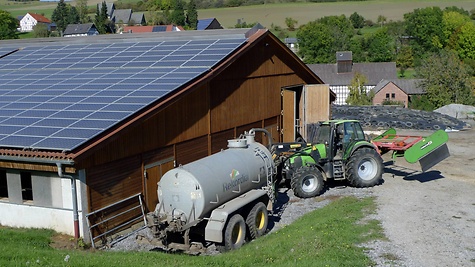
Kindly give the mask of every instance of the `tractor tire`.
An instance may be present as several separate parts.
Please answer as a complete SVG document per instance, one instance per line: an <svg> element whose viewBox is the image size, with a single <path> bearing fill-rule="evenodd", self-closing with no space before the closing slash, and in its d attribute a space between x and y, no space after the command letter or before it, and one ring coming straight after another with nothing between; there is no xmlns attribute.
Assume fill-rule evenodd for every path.
<svg viewBox="0 0 475 267"><path fill-rule="evenodd" d="M295 196L302 198L309 198L314 197L320 194L323 189L324 182L323 180L323 176L320 170L316 168L312 167L302 166L296 170L292 176L291 181L291 187L293 191Z"/></svg>
<svg viewBox="0 0 475 267"><path fill-rule="evenodd" d="M374 186L378 184L382 181L383 167L382 159L375 149L368 148L361 148L356 151L350 158L346 166L346 176L351 185L357 187L369 187Z"/></svg>
<svg viewBox="0 0 475 267"><path fill-rule="evenodd" d="M255 239L259 237L264 235L267 229L268 221L268 214L267 209L264 203L260 202L258 202L251 210L248 215L246 219L246 223L248 227L249 231L249 235L251 239Z"/></svg>
<svg viewBox="0 0 475 267"><path fill-rule="evenodd" d="M246 226L245 222L243 218L240 214L234 214L228 222L225 230L224 237L224 251L228 251L240 248L244 244L246 235Z"/></svg>

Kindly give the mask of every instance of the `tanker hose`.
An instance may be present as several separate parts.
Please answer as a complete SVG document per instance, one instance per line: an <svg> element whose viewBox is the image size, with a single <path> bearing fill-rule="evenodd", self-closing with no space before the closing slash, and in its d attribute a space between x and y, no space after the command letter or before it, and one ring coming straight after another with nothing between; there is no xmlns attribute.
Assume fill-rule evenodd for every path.
<svg viewBox="0 0 475 267"><path fill-rule="evenodd" d="M272 137L269 131L263 128L252 128L249 132L249 134L251 134L255 136L255 132L264 132L268 139L268 144L267 149L268 147L269 151L272 146Z"/></svg>

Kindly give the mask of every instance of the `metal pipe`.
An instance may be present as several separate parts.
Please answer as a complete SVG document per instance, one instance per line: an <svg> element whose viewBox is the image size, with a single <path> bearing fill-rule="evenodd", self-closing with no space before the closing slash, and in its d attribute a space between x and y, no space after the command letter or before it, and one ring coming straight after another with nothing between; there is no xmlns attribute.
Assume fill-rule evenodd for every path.
<svg viewBox="0 0 475 267"><path fill-rule="evenodd" d="M72 199L73 208L74 228L74 236L76 240L79 239L80 235L79 226L79 216L77 198L77 191L75 178L72 176L63 174L62 168L62 164L58 162L56 164L58 168L58 176L61 178L67 178L71 179Z"/></svg>

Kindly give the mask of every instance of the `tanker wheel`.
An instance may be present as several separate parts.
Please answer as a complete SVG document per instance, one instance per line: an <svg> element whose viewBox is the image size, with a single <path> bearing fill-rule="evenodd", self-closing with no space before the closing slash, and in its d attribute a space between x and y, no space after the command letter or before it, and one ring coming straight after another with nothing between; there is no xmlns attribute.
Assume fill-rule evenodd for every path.
<svg viewBox="0 0 475 267"><path fill-rule="evenodd" d="M251 239L254 239L264 235L267 229L268 221L268 214L267 209L264 203L260 202L256 203L249 213L246 219L246 223L248 227Z"/></svg>
<svg viewBox="0 0 475 267"><path fill-rule="evenodd" d="M240 214L234 214L228 222L225 230L224 237L224 250L228 251L231 250L240 248L244 244L246 233L246 226L245 222L243 218Z"/></svg>
<svg viewBox="0 0 475 267"><path fill-rule="evenodd" d="M368 148L361 148L356 151L350 158L346 165L346 176L351 185L358 187L370 187L378 184L382 181L383 165L381 156L374 149Z"/></svg>
<svg viewBox="0 0 475 267"><path fill-rule="evenodd" d="M302 198L309 198L314 197L320 194L323 188L324 181L323 180L323 176L320 170L314 167L302 166L296 170L292 176L291 181L291 187L293 191L295 196Z"/></svg>

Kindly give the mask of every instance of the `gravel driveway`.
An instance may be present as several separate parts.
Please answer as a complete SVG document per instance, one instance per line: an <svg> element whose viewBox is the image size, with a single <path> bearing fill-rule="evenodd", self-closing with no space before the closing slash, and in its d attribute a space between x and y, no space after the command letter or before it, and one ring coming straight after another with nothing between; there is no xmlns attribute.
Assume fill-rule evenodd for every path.
<svg viewBox="0 0 475 267"><path fill-rule="evenodd" d="M438 266L475 266L475 130L471 130L449 133L449 148L451 156L425 173L418 171L419 165L408 164L401 157L394 165L386 164L383 184L372 188L357 188L338 186L331 187L322 195L317 198L323 200L318 202L313 199L299 199L293 196L292 192L287 192L289 203L282 213L282 217L275 229L291 222L297 216L325 204L336 196L355 196L360 197L375 196L378 207L377 214L371 216L380 221L389 241L377 241L364 245L370 248L368 253L378 266L405 266L409 267ZM398 130L398 134L417 135L428 135L432 132ZM384 156L386 161L391 158Z"/></svg>

